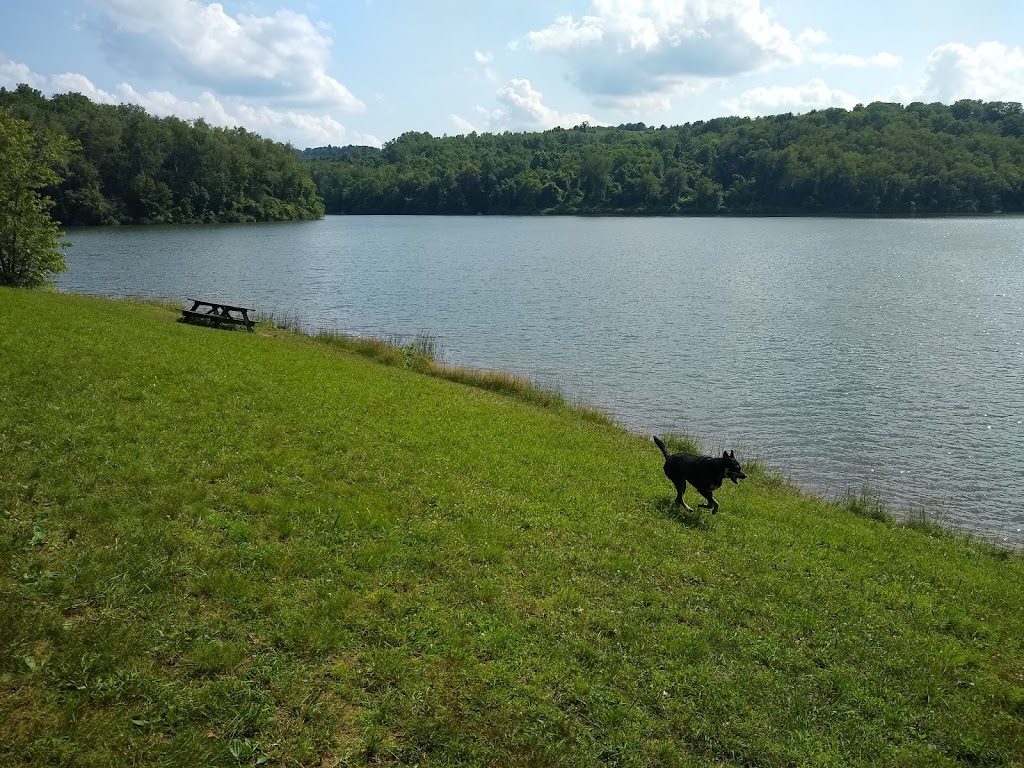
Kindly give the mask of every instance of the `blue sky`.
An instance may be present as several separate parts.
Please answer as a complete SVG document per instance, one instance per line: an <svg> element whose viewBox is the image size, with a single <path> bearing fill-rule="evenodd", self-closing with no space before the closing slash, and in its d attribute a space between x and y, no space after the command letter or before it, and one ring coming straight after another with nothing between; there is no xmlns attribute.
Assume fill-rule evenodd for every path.
<svg viewBox="0 0 1024 768"><path fill-rule="evenodd" d="M153 114L205 119L213 125L237 125L298 147L360 143L378 145L409 130L452 135L471 131L542 130L558 125L644 123L661 126L733 114L758 115L884 101L953 101L961 97L1024 102L1024 0L875 0L521 0L241 0L0 0L0 86L11 88L24 81L47 94L76 90L99 102L140 104Z"/></svg>

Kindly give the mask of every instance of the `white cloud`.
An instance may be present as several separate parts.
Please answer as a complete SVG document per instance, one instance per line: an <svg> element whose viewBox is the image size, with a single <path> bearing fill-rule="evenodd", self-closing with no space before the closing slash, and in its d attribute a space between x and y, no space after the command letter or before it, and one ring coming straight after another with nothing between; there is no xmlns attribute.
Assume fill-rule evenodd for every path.
<svg viewBox="0 0 1024 768"><path fill-rule="evenodd" d="M492 83L498 81L499 77L496 71L490 65L494 59L493 53L489 52L483 52L478 50L473 53L473 56L476 67L467 67L466 72L472 74L481 73L486 80Z"/></svg>
<svg viewBox="0 0 1024 768"><path fill-rule="evenodd" d="M355 112L365 107L343 84L327 73L331 41L324 28L314 25L307 16L283 9L271 16L229 15L221 4L192 0L161 0L157 3L134 0L91 0L108 18L99 27L110 55L135 71L159 70L184 75L192 84L239 96L263 96L295 104L316 105Z"/></svg>
<svg viewBox="0 0 1024 768"><path fill-rule="evenodd" d="M542 30L529 32L527 38L532 48L539 51L564 51L575 46L600 42L604 36L604 25L602 19L587 15L577 22L570 16L557 17L551 26Z"/></svg>
<svg viewBox="0 0 1024 768"><path fill-rule="evenodd" d="M801 60L803 52L787 28L775 22L761 7L758 0L592 0L591 13L578 19L561 15L549 27L528 33L526 40L532 49L560 54L567 59L580 89L607 102L617 102L626 108L638 96L657 94L667 97L682 92L695 92L716 79ZM820 36L810 33L812 40Z"/></svg>
<svg viewBox="0 0 1024 768"><path fill-rule="evenodd" d="M522 41L534 50L564 56L579 88L592 97L597 105L635 114L651 109L668 110L673 99L693 95L730 77L808 61L821 65L852 68L895 67L903 63L900 57L887 52L866 56L832 53L819 49L830 41L826 31L807 27L795 35L775 19L759 0L592 0L588 13L580 17L560 16L548 27L528 33ZM821 97L821 88L810 84L794 89L776 89L757 98Z"/></svg>
<svg viewBox="0 0 1024 768"><path fill-rule="evenodd" d="M827 33L821 30L810 28L806 28L797 35L797 43L802 47L812 47L822 45L830 40Z"/></svg>
<svg viewBox="0 0 1024 768"><path fill-rule="evenodd" d="M805 58L812 63L823 66L846 67L860 69L870 67L894 68L902 64L902 57L886 52L882 52L869 56L851 55L813 49L819 49L831 41L826 31L810 28L806 28L797 35L796 41L803 52Z"/></svg>
<svg viewBox="0 0 1024 768"><path fill-rule="evenodd" d="M45 79L32 72L28 66L22 63L11 60L0 53L0 87L11 89L22 83L41 91L45 84Z"/></svg>
<svg viewBox="0 0 1024 768"><path fill-rule="evenodd" d="M646 93L633 96L608 98L600 97L595 97L595 103L600 106L633 116L645 118L654 113L666 112L672 108L672 98L687 95L692 95L702 91L707 87L708 82L702 81L693 81L687 84L678 84L671 93L665 92Z"/></svg>
<svg viewBox="0 0 1024 768"><path fill-rule="evenodd" d="M809 54L809 59L814 63L826 66L835 66L855 68L865 68L871 66L886 68L893 68L899 66L902 62L902 57L885 52L866 57L850 54L818 53Z"/></svg>
<svg viewBox="0 0 1024 768"><path fill-rule="evenodd" d="M34 72L24 63L15 61L0 53L0 86L12 90L20 84L24 84L48 94L58 92L53 87L53 82L74 82L96 93L105 93L100 91L84 76L69 73L51 77L47 77ZM92 97L84 88L76 88L76 90ZM106 99L93 99L106 103L111 103Z"/></svg>
<svg viewBox="0 0 1024 768"><path fill-rule="evenodd" d="M153 3L134 0L90 0L102 13L82 22L97 33L112 58L141 79L154 74L167 74L185 81L198 96L182 98L166 90L137 91L125 82L110 92L97 87L84 75L73 73L43 76L30 72L27 66L0 56L0 83L24 82L47 93L79 92L99 103L135 103L157 116L175 115L184 119L202 118L214 125L229 127L238 125L267 137L300 145L359 143L380 145L377 137L350 132L327 111L362 111L366 106L328 72L332 41L326 28L314 24L307 16L284 9L271 15L229 14L221 4L204 0L162 0Z"/></svg>
<svg viewBox="0 0 1024 768"><path fill-rule="evenodd" d="M894 103L898 103L906 105L919 100L919 95L914 89L901 85L896 85L883 95L876 99L871 99Z"/></svg>
<svg viewBox="0 0 1024 768"><path fill-rule="evenodd" d="M478 105L475 110L480 117L481 131L498 132L507 130L528 131L549 129L557 126L570 127L586 122L596 125L600 123L586 113L563 113L544 104L543 94L535 89L528 79L511 79L508 84L497 92L496 96L499 106L491 111ZM452 114L450 119L460 132L471 132L477 130L472 123L457 115Z"/></svg>
<svg viewBox="0 0 1024 768"><path fill-rule="evenodd" d="M500 110L508 116L508 122L513 125L523 125L527 127L550 128L557 126L571 127L585 121L592 122L593 118L583 113L561 113L543 104L543 94L535 89L527 79L514 79L497 93L497 99L502 106Z"/></svg>
<svg viewBox="0 0 1024 768"><path fill-rule="evenodd" d="M1010 48L999 42L985 42L973 48L961 43L951 43L937 47L929 55L921 91L924 98L949 103L966 98L993 101L1024 101L1024 50L1018 47Z"/></svg>
<svg viewBox="0 0 1024 768"><path fill-rule="evenodd" d="M209 92L203 92L196 101L183 100L165 91L150 91L140 95L126 85L120 85L118 91L120 100L138 104L157 116L173 115L188 120L202 119L211 124L226 127L241 126L262 136L290 142L300 147L308 146L358 144L380 146L382 141L371 135L365 135L350 131L331 116L324 114L317 115L290 110L280 110L234 98L221 99Z"/></svg>
<svg viewBox="0 0 1024 768"><path fill-rule="evenodd" d="M853 95L843 91L830 88L822 79L813 79L802 86L777 86L761 87L748 90L735 99L724 101L723 105L729 113L744 116L759 116L790 112L799 113L817 109L836 107L851 109L860 101Z"/></svg>
<svg viewBox="0 0 1024 768"><path fill-rule="evenodd" d="M457 135L477 132L477 128L473 124L456 114L450 114L449 119L455 128Z"/></svg>
<svg viewBox="0 0 1024 768"><path fill-rule="evenodd" d="M113 92L101 89L80 73L65 73L47 77L33 72L25 65L0 55L0 86L14 88L20 83L25 83L49 95L68 92L81 93L96 103L115 104L126 103L137 104L153 115L161 117L172 115L187 120L202 119L212 125L224 127L242 126L265 137L288 142L300 147L329 144L342 145L351 143L381 146L378 137L351 132L329 115L315 115L292 110L281 110L250 102L236 97L220 98L206 90L195 100L182 99L170 92L154 90L140 93L127 83L120 83Z"/></svg>
<svg viewBox="0 0 1024 768"><path fill-rule="evenodd" d="M896 67L902 64L903 60L901 56L886 52L882 52L868 58L868 63L879 67L890 68Z"/></svg>

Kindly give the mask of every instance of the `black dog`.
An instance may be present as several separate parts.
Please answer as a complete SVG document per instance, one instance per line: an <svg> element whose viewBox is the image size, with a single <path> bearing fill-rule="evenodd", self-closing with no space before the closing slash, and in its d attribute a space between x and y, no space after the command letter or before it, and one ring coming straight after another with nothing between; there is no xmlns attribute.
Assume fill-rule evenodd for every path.
<svg viewBox="0 0 1024 768"><path fill-rule="evenodd" d="M710 509L713 514L717 513L719 505L713 497L713 491L721 487L723 480L727 477L735 483L747 477L732 452L724 452L721 458L683 453L669 454L663 442L655 435L654 441L665 456L664 472L677 489L676 505L682 504L689 512L695 511L682 499L688 481L709 502L699 507Z"/></svg>

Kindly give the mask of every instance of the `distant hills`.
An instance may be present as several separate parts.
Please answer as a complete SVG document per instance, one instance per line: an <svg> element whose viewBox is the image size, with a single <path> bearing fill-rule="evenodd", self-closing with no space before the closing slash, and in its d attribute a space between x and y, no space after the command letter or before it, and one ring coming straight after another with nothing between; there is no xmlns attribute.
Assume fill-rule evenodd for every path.
<svg viewBox="0 0 1024 768"><path fill-rule="evenodd" d="M732 214L895 215L1024 212L1024 111L1020 103L963 100L951 105L875 103L847 110L838 108L757 118L727 117L656 129L639 122L615 127L580 126L532 133L473 134L440 137L409 131L380 149L346 147L306 157L328 213L449 214Z"/></svg>
<svg viewBox="0 0 1024 768"><path fill-rule="evenodd" d="M25 84L12 91L0 87L0 107L44 131L62 130L81 144L53 191L53 216L66 225L254 221L320 218L324 214L807 215L935 215L1024 212L1024 109L1020 103L962 100L950 105L916 102L905 106L886 102L758 118L728 117L657 128L638 122L609 128L583 124L539 132L436 136L410 131L378 148L369 146L325 146L298 150L238 128L215 128L202 121L151 117L140 106L97 104L77 92L46 97Z"/></svg>

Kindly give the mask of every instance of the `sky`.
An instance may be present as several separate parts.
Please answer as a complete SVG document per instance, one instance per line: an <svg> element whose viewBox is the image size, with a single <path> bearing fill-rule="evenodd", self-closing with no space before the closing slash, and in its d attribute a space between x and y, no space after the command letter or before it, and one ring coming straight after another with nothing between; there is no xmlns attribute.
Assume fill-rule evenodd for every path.
<svg viewBox="0 0 1024 768"><path fill-rule="evenodd" d="M14 0L0 0L0 88L26 83L48 95L77 91L100 103L137 103L153 114L243 128L298 147L357 144L378 146L408 131L426 131L436 136L473 132L534 131L582 123L672 125L730 115L766 115L882 101L951 103L959 98L1024 102L1024 0L427 0Z"/></svg>

